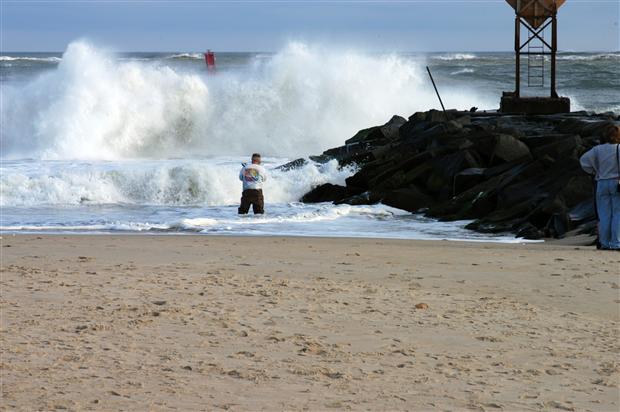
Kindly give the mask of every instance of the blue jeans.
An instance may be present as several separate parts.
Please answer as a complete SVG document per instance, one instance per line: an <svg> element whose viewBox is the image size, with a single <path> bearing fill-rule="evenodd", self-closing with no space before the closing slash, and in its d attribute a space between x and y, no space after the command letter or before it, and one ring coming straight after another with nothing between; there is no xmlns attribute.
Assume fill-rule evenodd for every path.
<svg viewBox="0 0 620 412"><path fill-rule="evenodd" d="M598 181L596 193L597 209L599 217L599 240L602 248L609 249L620 249L620 194L617 190L618 183L618 179L604 179Z"/></svg>

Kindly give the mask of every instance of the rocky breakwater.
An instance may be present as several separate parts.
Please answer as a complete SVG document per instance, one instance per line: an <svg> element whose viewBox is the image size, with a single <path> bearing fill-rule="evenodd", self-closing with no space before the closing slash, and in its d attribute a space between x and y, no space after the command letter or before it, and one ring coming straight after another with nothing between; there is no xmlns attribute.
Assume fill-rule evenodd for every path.
<svg viewBox="0 0 620 412"><path fill-rule="evenodd" d="M395 116L384 125L361 130L342 146L328 150L313 160L338 159L341 165L357 164L360 170L346 180L346 187L329 184L318 186L302 197L302 202L319 202L330 201L355 205L380 203L413 212L420 212L440 220L473 220L467 228L482 232L511 232L520 237L535 239L595 233L595 221L592 179L580 169L579 156L598 142L610 122L618 125L618 116L611 114L595 115L584 113L541 116L505 115L493 112L487 113L448 111L447 116L442 112L432 110L413 114L407 119Z"/></svg>

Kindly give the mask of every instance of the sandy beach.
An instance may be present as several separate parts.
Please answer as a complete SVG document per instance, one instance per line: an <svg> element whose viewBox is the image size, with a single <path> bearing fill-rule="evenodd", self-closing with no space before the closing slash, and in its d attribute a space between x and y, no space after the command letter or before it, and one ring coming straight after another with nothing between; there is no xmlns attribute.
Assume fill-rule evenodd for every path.
<svg viewBox="0 0 620 412"><path fill-rule="evenodd" d="M619 409L620 359L620 254L586 247L545 244L520 245L366 239L112 235L2 235L1 316L2 410L334 410L570 410L614 411Z"/></svg>

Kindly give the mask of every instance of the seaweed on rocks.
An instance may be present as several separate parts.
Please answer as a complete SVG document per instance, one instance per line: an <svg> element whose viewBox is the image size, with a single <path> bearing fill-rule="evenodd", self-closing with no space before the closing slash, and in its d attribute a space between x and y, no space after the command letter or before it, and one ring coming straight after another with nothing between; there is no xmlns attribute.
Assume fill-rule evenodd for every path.
<svg viewBox="0 0 620 412"><path fill-rule="evenodd" d="M337 159L342 166L356 163L358 172L346 179L346 187L326 184L315 188L301 199L306 202L329 201L339 204L366 204L381 203L412 212L423 212L428 216L446 221L468 219L473 220L467 228L482 232L511 232L522 237L534 239L593 233L595 229L593 206L593 182L580 168L579 156L600 142L601 134L610 123L618 124L620 118L612 114L575 113L543 116L505 115L494 112L466 112L451 110L446 113L432 110L413 114L407 119L395 116L383 125L361 130L341 146L327 150L313 160Z"/></svg>

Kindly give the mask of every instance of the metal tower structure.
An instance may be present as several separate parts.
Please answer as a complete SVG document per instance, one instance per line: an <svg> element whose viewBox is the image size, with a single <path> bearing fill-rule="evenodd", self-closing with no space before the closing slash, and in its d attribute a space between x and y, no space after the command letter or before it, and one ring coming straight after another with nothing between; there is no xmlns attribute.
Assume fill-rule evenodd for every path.
<svg viewBox="0 0 620 412"><path fill-rule="evenodd" d="M567 0L505 0L515 11L515 92L505 92L502 98L500 112L514 112L534 114L542 114L570 112L570 99L558 96L556 88L556 60L558 47L557 36L557 11ZM527 87L545 87L546 59L550 58L550 97L521 97L522 58L527 58ZM551 26L551 39L545 39L544 32ZM522 30L526 33L525 40L522 40Z"/></svg>

